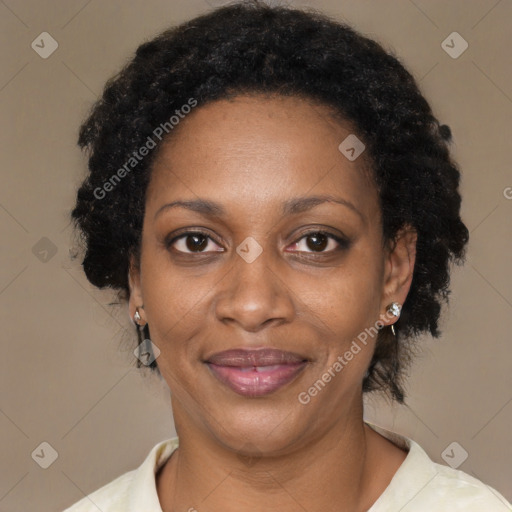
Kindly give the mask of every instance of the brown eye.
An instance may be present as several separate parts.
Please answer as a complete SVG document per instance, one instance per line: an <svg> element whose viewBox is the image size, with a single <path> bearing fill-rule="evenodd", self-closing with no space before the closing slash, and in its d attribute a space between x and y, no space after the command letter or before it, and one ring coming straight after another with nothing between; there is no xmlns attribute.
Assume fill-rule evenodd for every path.
<svg viewBox="0 0 512 512"><path fill-rule="evenodd" d="M294 244L294 250L300 252L324 254L325 253L332 253L339 250L348 248L350 244L348 241L331 233L317 230L306 233Z"/></svg>
<svg viewBox="0 0 512 512"><path fill-rule="evenodd" d="M210 242L214 243L210 236L208 234L200 232L186 232L172 239L166 244L168 248L173 247L179 252L187 254L195 253L214 252L218 252L222 251L222 247L220 250L216 249L208 251L205 250L208 246Z"/></svg>
<svg viewBox="0 0 512 512"><path fill-rule="evenodd" d="M197 251L201 252L207 247L208 243L208 238L201 234L196 234L192 235L187 235L185 238L185 244L188 249L193 252Z"/></svg>
<svg viewBox="0 0 512 512"><path fill-rule="evenodd" d="M321 252L325 250L328 245L329 239L325 234L319 233L314 233L308 235L305 237L307 241L306 243L308 247L312 250Z"/></svg>

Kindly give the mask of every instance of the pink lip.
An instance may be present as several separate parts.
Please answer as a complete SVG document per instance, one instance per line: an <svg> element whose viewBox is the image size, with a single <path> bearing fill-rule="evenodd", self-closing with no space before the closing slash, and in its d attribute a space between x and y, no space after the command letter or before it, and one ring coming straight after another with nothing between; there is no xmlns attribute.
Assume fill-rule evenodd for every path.
<svg viewBox="0 0 512 512"><path fill-rule="evenodd" d="M254 397L266 395L275 391L289 382L306 366L307 362L301 363L272 366L267 370L260 370L264 367L251 368L247 367L244 369L240 367L228 366L221 366L210 363L206 363L212 372L219 380L227 385L234 391L241 395Z"/></svg>
<svg viewBox="0 0 512 512"><path fill-rule="evenodd" d="M298 354L267 348L257 350L234 349L218 353L207 359L206 363L215 377L239 394L254 397L270 394L293 380L304 368L309 360Z"/></svg>

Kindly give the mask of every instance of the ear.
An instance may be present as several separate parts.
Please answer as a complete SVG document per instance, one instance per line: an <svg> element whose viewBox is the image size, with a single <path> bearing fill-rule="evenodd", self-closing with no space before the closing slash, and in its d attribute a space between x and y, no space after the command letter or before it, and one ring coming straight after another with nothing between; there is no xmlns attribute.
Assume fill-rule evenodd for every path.
<svg viewBox="0 0 512 512"><path fill-rule="evenodd" d="M132 322L137 308L141 317L144 322L147 322L143 308L144 300L143 302L142 292L140 270L140 265L136 263L135 258L131 255L129 267L128 278L130 291L129 304L128 302L129 310L129 315Z"/></svg>
<svg viewBox="0 0 512 512"><path fill-rule="evenodd" d="M397 302L401 305L403 305L409 292L412 281L416 257L416 251L417 233L415 229L408 225L398 231L394 241L386 251L385 270L383 291L381 299L381 314L384 314L388 305L392 302ZM383 320L384 325L389 325L395 322L393 319ZM381 318L388 318L384 316Z"/></svg>

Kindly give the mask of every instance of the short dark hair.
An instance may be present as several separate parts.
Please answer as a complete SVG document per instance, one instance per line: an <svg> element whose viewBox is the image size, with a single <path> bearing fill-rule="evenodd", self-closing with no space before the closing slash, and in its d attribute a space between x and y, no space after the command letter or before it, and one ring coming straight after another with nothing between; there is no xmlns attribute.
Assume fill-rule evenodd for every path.
<svg viewBox="0 0 512 512"><path fill-rule="evenodd" d="M251 0L225 6L172 28L139 46L133 59L106 84L102 95L81 127L78 144L89 154L89 172L79 189L71 215L84 251L83 267L88 280L97 287L117 289L119 300L129 299L128 270L131 255L139 262L146 191L155 155L160 145L145 158L126 166L135 151L155 138L155 127L162 126L172 135L169 118L192 98L200 105L245 93L258 93L297 96L321 103L350 123L366 146L365 154L371 163L373 179L379 193L383 222L383 239L392 242L402 226L411 225L418 234L416 260L412 283L399 320L395 326L397 338L386 329L380 329L374 354L363 382L363 391L383 390L400 403L404 400L403 377L411 357L414 338L425 332L439 338L439 319L442 302L449 302L450 260L463 264L469 233L460 217L459 170L450 153L451 132L448 126L440 124L413 78L394 53L348 26L312 9L302 10L285 7L271 7L257 0ZM160 373L154 361L150 367Z"/></svg>

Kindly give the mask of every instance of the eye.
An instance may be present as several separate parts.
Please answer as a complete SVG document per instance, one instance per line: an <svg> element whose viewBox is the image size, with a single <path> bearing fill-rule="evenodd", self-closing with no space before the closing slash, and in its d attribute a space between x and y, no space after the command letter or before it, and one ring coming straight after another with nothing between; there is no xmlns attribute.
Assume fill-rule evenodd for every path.
<svg viewBox="0 0 512 512"><path fill-rule="evenodd" d="M293 244L298 252L328 253L334 252L340 249L346 249L349 245L348 241L340 237L328 232L319 230L311 231L304 234L298 241Z"/></svg>
<svg viewBox="0 0 512 512"><path fill-rule="evenodd" d="M329 253L348 248L350 244L347 240L328 232L320 230L314 230L303 234L301 238L293 244L294 248L291 251L319 253L317 254ZM223 248L207 250L211 243L218 246L208 233L200 231L188 231L174 237L165 243L167 248L174 247L178 252L186 254L216 252L224 252Z"/></svg>
<svg viewBox="0 0 512 512"><path fill-rule="evenodd" d="M173 238L165 244L169 248L173 245L179 253L180 252L187 254L210 252L222 252L224 249L216 250L206 250L210 242L214 243L209 234L199 231L189 231Z"/></svg>

